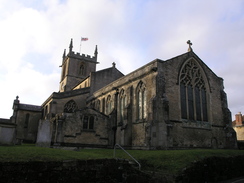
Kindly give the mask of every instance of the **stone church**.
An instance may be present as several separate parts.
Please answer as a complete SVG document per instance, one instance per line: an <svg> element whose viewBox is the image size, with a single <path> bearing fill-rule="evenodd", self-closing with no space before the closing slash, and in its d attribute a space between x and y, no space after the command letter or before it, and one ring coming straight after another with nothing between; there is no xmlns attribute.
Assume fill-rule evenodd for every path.
<svg viewBox="0 0 244 183"><path fill-rule="evenodd" d="M219 77L193 52L190 41L188 41L189 47L186 53L167 60L156 59L126 75L120 72L113 62L111 67L97 72L96 67L98 63L98 51L95 47L94 57L73 52L73 43L71 38L68 54L64 51L61 67L61 74L59 91L51 94L41 106L21 104L18 98L14 101L13 112L10 122L16 124L16 141L30 141L35 142L41 146L65 146L85 148L92 147L110 148L117 144L130 149L164 149L209 148L236 148L236 134L232 127L231 113L228 108L226 94L224 90L223 79Z"/></svg>

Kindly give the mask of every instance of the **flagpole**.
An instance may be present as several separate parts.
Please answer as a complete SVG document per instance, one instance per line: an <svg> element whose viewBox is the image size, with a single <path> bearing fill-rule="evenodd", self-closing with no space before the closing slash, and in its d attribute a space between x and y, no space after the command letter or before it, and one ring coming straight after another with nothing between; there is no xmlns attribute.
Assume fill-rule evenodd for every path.
<svg viewBox="0 0 244 183"><path fill-rule="evenodd" d="M83 41L87 41L89 39L87 38L81 37L81 38L80 42L81 40L80 45L80 54L81 52L81 42Z"/></svg>
<svg viewBox="0 0 244 183"><path fill-rule="evenodd" d="M82 39L81 37L80 44L80 50L79 51L81 55L81 45Z"/></svg>

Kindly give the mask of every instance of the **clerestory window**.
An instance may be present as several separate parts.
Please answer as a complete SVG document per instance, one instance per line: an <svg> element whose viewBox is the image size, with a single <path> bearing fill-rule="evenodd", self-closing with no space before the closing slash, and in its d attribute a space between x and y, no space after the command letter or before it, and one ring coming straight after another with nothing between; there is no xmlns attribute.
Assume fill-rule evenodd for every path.
<svg viewBox="0 0 244 183"><path fill-rule="evenodd" d="M202 73L198 65L195 60L190 60L185 64L181 70L180 75L180 87L181 109L181 115L182 119L192 120L203 121L208 121L207 104L207 92L206 85L203 78Z"/></svg>

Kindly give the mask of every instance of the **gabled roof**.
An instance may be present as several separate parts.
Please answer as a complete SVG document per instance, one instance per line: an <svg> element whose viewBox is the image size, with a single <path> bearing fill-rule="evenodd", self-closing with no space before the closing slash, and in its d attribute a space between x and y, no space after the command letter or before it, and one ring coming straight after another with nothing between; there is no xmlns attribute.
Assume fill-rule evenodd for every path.
<svg viewBox="0 0 244 183"><path fill-rule="evenodd" d="M41 106L26 104L19 104L18 107L20 110L34 111L41 112L42 111L42 107Z"/></svg>
<svg viewBox="0 0 244 183"><path fill-rule="evenodd" d="M95 72L97 73L104 72L114 69L118 72L124 76L124 74L115 67L111 67L104 69L103 69Z"/></svg>
<svg viewBox="0 0 244 183"><path fill-rule="evenodd" d="M93 108L89 108L88 107L80 109L78 111L86 113L85 112L85 111L89 111L89 110L93 111L93 112L105 117L107 118L109 117L105 114L101 112L100 111Z"/></svg>
<svg viewBox="0 0 244 183"><path fill-rule="evenodd" d="M197 54L192 51L188 52L187 52L183 54L177 56L164 61L165 62L169 62L173 60L181 57L185 57L186 59L186 60L192 57L199 61L213 73L216 77L220 78L222 78L218 76L212 71L213 70L209 68L205 63L205 62L200 59Z"/></svg>
<svg viewBox="0 0 244 183"><path fill-rule="evenodd" d="M62 92L54 92L44 101L46 102L43 102L42 106L46 105L46 103L47 103L52 99L57 99L66 98L79 95L89 93L90 91L90 87L86 87L88 88L83 88L75 90L68 91Z"/></svg>

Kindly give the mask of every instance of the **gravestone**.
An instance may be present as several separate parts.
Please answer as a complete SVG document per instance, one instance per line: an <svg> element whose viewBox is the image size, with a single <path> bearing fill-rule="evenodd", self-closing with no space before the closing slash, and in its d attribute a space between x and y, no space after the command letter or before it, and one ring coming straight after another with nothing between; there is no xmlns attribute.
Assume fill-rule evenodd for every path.
<svg viewBox="0 0 244 183"><path fill-rule="evenodd" d="M45 147L50 147L51 143L52 132L52 128L51 124L49 120L41 120L39 121L38 132L37 137L36 146Z"/></svg>

